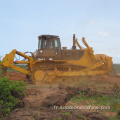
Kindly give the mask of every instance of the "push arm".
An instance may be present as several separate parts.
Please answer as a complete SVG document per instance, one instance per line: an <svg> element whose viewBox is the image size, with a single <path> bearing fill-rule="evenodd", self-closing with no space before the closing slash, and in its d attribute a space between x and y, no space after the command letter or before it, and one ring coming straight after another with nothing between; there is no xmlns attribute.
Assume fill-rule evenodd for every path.
<svg viewBox="0 0 120 120"><path fill-rule="evenodd" d="M9 67L20 72L27 74L29 74L29 71L20 67L14 65L13 63L22 64L29 64L31 59L32 61L33 59L33 58L21 52L19 52L15 49L13 50L8 54L6 54L6 55L3 59L3 61L1 65L3 66L3 69ZM15 61L14 63L14 58L16 53L17 54L27 59L29 60L27 61Z"/></svg>

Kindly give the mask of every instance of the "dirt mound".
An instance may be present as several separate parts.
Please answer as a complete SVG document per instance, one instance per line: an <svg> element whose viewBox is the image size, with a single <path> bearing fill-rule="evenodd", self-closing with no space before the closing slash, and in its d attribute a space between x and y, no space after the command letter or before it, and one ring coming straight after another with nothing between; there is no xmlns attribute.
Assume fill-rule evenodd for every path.
<svg viewBox="0 0 120 120"><path fill-rule="evenodd" d="M26 95L24 99L18 104L17 109L13 110L8 117L3 120L54 120L63 120L61 119L68 120L80 120L78 119L85 120L110 120L97 112L84 112L78 109L57 109L53 106L57 106L58 108L61 106L65 106L67 102L73 96L77 94L80 90L80 88L78 88L67 86L61 84L58 88L54 89L55 88L48 88L28 89L25 91ZM89 94L90 89L86 89L88 90L84 90L85 94ZM84 91L82 90L81 90L82 92Z"/></svg>
<svg viewBox="0 0 120 120"><path fill-rule="evenodd" d="M109 119L102 115L97 112L86 112L82 114L93 120L109 120Z"/></svg>
<svg viewBox="0 0 120 120"><path fill-rule="evenodd" d="M28 81L26 78L26 75L22 73L13 71L9 71L11 72L8 72L7 71L6 76L8 76L8 80L21 81L29 82Z"/></svg>
<svg viewBox="0 0 120 120"><path fill-rule="evenodd" d="M59 90L53 93L46 97L42 103L41 104L42 107L47 107L47 108L55 106L64 106L67 102L72 96L77 94L80 90L81 89L77 88L66 86L61 84L58 86Z"/></svg>
<svg viewBox="0 0 120 120"><path fill-rule="evenodd" d="M41 104L47 96L48 96L52 93L54 93L58 90L51 89L51 90L48 88L44 88L40 89L36 89L38 90L34 89L29 89L25 91L26 97L22 100L24 100L25 107L33 109L39 109L41 106Z"/></svg>
<svg viewBox="0 0 120 120"><path fill-rule="evenodd" d="M34 109L38 109L42 107L42 108L44 107L49 108L53 108L55 106L65 106L65 104L69 101L71 97L77 95L75 94L79 94L80 90L82 92L84 92L85 95L91 96L91 93L98 96L99 95L101 95L95 91L92 91L91 90L90 88L85 89L87 90L82 90L79 88L78 88L67 86L60 84L57 89L48 88L36 89L38 90L34 89L29 89L25 90L26 97L22 100L22 102L17 105L20 106L24 106L28 108Z"/></svg>
<svg viewBox="0 0 120 120"><path fill-rule="evenodd" d="M55 93L51 94L45 98L43 102L41 103L41 107L47 107L48 108L56 106L64 106L69 99L69 95L68 94L65 90L60 90L62 91L58 91Z"/></svg>
<svg viewBox="0 0 120 120"><path fill-rule="evenodd" d="M16 109L13 111L11 113L5 120L80 120L78 119L83 120L109 120L109 119L102 115L97 112L83 112L79 110L80 111L76 110L63 110L59 111L51 109L36 110L32 109L18 108L20 109Z"/></svg>
<svg viewBox="0 0 120 120"><path fill-rule="evenodd" d="M79 96L79 92L81 92L90 97L90 96L94 95L93 94L97 96L101 96L101 93L99 93L95 91L93 91L89 88L85 89L87 90L83 90L80 88L78 88L67 86L61 84L58 86L59 90L53 93L52 93L45 98L41 104L42 107L46 107L48 108L56 106L65 106L65 105L70 99L72 97L78 94Z"/></svg>
<svg viewBox="0 0 120 120"><path fill-rule="evenodd" d="M28 110L30 111L23 109L25 108L18 108L20 109L16 109L10 113L10 115L6 118L3 120L35 120L34 117L34 115L33 115L31 110Z"/></svg>

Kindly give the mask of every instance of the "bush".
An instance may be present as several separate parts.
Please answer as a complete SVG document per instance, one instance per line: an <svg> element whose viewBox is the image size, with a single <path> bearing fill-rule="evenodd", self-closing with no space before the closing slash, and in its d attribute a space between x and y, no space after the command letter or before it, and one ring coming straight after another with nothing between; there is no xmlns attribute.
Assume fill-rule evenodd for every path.
<svg viewBox="0 0 120 120"><path fill-rule="evenodd" d="M1 67L1 59L0 62L0 78L1 76L1 72L2 74Z"/></svg>
<svg viewBox="0 0 120 120"><path fill-rule="evenodd" d="M22 81L19 81L7 80L7 77L0 77L0 98L1 110L4 116L7 116L10 112L10 111L14 109L15 106L18 102L19 101L18 98L14 98L11 94L11 90L18 91L23 94L24 94L23 91L24 91L26 87L26 83ZM0 71L1 73L1 69L0 67ZM1 68L1 63L0 66Z"/></svg>

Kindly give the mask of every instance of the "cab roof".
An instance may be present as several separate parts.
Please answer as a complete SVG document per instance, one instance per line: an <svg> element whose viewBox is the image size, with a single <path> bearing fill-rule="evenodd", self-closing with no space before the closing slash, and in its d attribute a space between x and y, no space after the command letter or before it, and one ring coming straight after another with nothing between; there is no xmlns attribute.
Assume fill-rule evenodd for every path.
<svg viewBox="0 0 120 120"><path fill-rule="evenodd" d="M59 38L59 36L53 35L41 35L37 37L40 38L45 38L43 37L50 38Z"/></svg>

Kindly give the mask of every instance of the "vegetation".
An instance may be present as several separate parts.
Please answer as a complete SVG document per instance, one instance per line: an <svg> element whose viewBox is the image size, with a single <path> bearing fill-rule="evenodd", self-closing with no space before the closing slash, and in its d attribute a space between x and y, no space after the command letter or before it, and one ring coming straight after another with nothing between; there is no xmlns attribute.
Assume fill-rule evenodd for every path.
<svg viewBox="0 0 120 120"><path fill-rule="evenodd" d="M113 95L97 95L93 94L89 96L90 95L85 95L84 93L80 92L80 94L79 92L80 96L75 96L71 98L71 101L75 103L76 105L80 105L78 104L82 103L84 104L78 107L82 107L79 109L85 110L83 109L87 109L91 111L92 109L97 110L102 114L106 116L105 113L105 111L110 112L118 112L119 108L118 107L120 99L120 98L115 95L111 96ZM111 120L116 120L117 117L115 116L108 118Z"/></svg>
<svg viewBox="0 0 120 120"><path fill-rule="evenodd" d="M1 76L1 72L2 74L1 67L1 56L0 59L0 78Z"/></svg>
<svg viewBox="0 0 120 120"><path fill-rule="evenodd" d="M97 95L97 96L93 94L94 95L89 96L85 95L85 94L80 92L79 94L83 97L78 97L76 96L71 99L73 101L75 101L73 102L80 104L78 103L87 101L86 105L89 106L101 106L99 107L103 106L107 108L103 108L103 107L100 109L108 109L109 111L109 107L108 108L107 106L108 106L110 106L110 112L111 111L117 111L118 110L117 105L118 103L119 105L119 99L117 97L113 96L104 95L100 96Z"/></svg>
<svg viewBox="0 0 120 120"><path fill-rule="evenodd" d="M13 71L17 72L19 72L9 67L7 68L7 72ZM26 65L21 65L23 64L19 65L15 65L22 68L27 69Z"/></svg>
<svg viewBox="0 0 120 120"><path fill-rule="evenodd" d="M116 73L120 73L120 64L114 64L114 68Z"/></svg>
<svg viewBox="0 0 120 120"><path fill-rule="evenodd" d="M62 118L60 117L56 120L62 120Z"/></svg>
<svg viewBox="0 0 120 120"><path fill-rule="evenodd" d="M7 77L3 77L3 79L0 75L0 97L1 111L5 117L6 116L10 113L10 112L13 108L14 109L15 106L18 102L19 101L18 98L14 98L11 94L11 90L18 91L23 94L24 89L25 91L26 86L25 82L21 81L19 81L7 80ZM0 62L0 74L1 72L1 60Z"/></svg>
<svg viewBox="0 0 120 120"><path fill-rule="evenodd" d="M66 112L64 113L62 114L68 116L72 115L68 112Z"/></svg>
<svg viewBox="0 0 120 120"><path fill-rule="evenodd" d="M78 115L77 118L78 119L82 119L85 118L81 115Z"/></svg>

